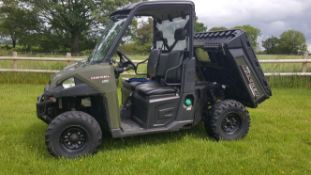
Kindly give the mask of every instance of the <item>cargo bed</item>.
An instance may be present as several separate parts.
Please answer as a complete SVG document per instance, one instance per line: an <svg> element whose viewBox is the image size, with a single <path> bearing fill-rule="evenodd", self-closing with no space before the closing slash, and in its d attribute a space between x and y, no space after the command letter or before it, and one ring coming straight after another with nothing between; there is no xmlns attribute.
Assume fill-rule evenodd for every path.
<svg viewBox="0 0 311 175"><path fill-rule="evenodd" d="M240 30L227 30L225 31L197 33L194 36L194 41L195 55L197 59L197 71L198 73L204 81L215 82L226 86L226 97L228 98L235 99L250 107L258 107L256 106L272 95L270 88L265 77L258 61L245 33Z"/></svg>

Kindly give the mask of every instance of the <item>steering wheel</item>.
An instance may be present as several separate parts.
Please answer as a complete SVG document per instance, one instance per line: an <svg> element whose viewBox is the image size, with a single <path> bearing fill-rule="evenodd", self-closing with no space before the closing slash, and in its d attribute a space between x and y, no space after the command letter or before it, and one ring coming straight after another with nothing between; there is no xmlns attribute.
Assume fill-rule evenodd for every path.
<svg viewBox="0 0 311 175"><path fill-rule="evenodd" d="M131 69L136 70L136 65L129 59L127 55L125 55L122 51L118 50L117 51L117 55L119 56L120 60L118 64L118 67L121 71L121 69L123 70L119 73L122 73L123 72Z"/></svg>

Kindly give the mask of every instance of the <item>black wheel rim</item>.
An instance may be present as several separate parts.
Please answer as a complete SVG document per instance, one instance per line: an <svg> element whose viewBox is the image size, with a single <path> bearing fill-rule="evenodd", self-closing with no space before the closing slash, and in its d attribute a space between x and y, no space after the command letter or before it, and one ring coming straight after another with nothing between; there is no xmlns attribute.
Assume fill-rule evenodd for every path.
<svg viewBox="0 0 311 175"><path fill-rule="evenodd" d="M240 116L238 114L234 113L231 113L227 115L223 120L221 124L221 127L223 131L227 134L231 135L234 134L240 130L242 122Z"/></svg>
<svg viewBox="0 0 311 175"><path fill-rule="evenodd" d="M82 127L76 126L73 126L69 127L62 132L60 139L60 143L65 150L69 151L69 152L82 150L86 145L87 139L87 133Z"/></svg>

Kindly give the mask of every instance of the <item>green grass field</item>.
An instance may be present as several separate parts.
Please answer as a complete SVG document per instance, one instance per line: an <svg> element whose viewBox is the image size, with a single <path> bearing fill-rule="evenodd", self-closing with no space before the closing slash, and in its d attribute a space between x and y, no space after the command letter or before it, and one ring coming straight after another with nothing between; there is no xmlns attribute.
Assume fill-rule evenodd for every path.
<svg viewBox="0 0 311 175"><path fill-rule="evenodd" d="M43 85L17 84L0 84L0 162L0 174L111 174L175 174L196 174L269 174L311 174L311 93L310 89L273 89L274 96L262 104L259 108L250 110L252 125L248 136L243 140L231 142L217 142L206 137L204 127L201 125L193 129L174 133L161 134L120 139L113 139L108 134L104 135L103 143L96 155L74 160L57 159L50 156L46 150L44 142L44 135L47 125L36 118L35 109L36 97L43 91Z"/></svg>

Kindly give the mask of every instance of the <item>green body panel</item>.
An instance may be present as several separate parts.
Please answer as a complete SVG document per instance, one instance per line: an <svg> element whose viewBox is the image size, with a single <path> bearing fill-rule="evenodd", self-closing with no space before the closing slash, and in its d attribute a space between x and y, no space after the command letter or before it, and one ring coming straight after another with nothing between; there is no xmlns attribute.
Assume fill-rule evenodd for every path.
<svg viewBox="0 0 311 175"><path fill-rule="evenodd" d="M107 119L110 129L120 128L120 114L118 102L117 89L117 82L115 76L114 69L112 65L105 63L100 64L81 64L83 65L74 64L69 66L62 71L56 74L53 78L51 82L50 88L56 87L58 85L68 78L74 77L80 80L96 90L101 94L106 102L105 105L106 115Z"/></svg>

